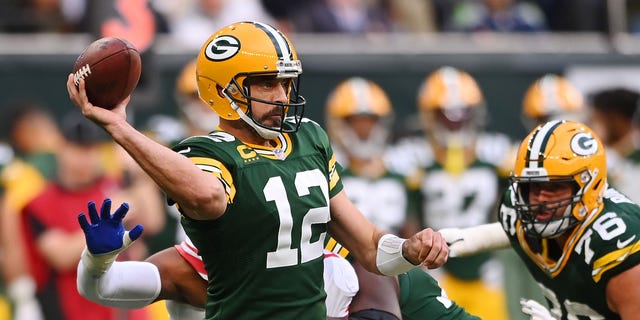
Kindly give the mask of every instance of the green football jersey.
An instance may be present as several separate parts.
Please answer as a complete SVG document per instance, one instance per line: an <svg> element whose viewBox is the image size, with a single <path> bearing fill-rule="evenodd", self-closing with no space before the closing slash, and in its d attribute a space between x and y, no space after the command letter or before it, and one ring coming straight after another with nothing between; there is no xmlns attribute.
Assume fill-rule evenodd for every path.
<svg viewBox="0 0 640 320"><path fill-rule="evenodd" d="M372 178L356 175L346 167L341 173L341 180L345 190L349 198L360 211L373 223L380 229L396 234L398 234L407 217L408 187L404 179L401 175L388 172L388 171L379 177Z"/></svg>
<svg viewBox="0 0 640 320"><path fill-rule="evenodd" d="M323 284L323 250L327 224L330 219L329 200L342 189L337 166L326 134L317 123L305 119L296 134L281 134L276 140L278 146L271 148L243 143L227 132L215 131L208 135L188 138L174 147L175 151L185 155L199 167L221 181L226 189L228 205L224 215L213 221L196 221L183 216L182 225L202 256L208 276L206 319L322 319L326 317Z"/></svg>
<svg viewBox="0 0 640 320"><path fill-rule="evenodd" d="M414 189L411 193L412 208L418 207L411 212L421 214L418 218L422 225L430 227L435 230L454 227L463 228L491 222L497 200L499 196L499 177L495 166L484 161L476 160L461 172L457 174L450 173L440 164L434 161L422 169L422 174L409 179L413 180ZM493 253L481 253L464 257L450 258L442 268L458 278L468 280L475 280L482 277L483 265L492 259Z"/></svg>
<svg viewBox="0 0 640 320"><path fill-rule="evenodd" d="M399 301L402 314L404 320L421 320L425 319L436 320L480 320L480 318L469 314L463 308L459 306L453 301L449 300L446 294L435 279L427 273L420 269L416 268L408 272L398 276L400 288L400 296Z"/></svg>
<svg viewBox="0 0 640 320"><path fill-rule="evenodd" d="M607 189L604 196L604 205L601 211L586 217L582 224L578 225L572 233L564 249L559 249L552 239L539 240L526 236L514 209L514 191L510 188L505 192L500 209L500 219L503 227L510 239L511 244L540 286L550 306L550 311L559 319L621 319L618 315L612 312L607 306L605 290L608 282L611 278L640 263L640 237L640 207L613 188Z"/></svg>

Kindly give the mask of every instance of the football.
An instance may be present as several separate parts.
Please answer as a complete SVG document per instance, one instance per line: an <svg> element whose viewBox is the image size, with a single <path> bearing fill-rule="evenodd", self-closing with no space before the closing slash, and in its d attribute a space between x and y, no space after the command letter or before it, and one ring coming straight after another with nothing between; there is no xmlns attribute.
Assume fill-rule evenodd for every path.
<svg viewBox="0 0 640 320"><path fill-rule="evenodd" d="M84 79L87 96L89 100L93 105L108 109L111 109L133 92L139 80L141 72L141 60L139 52L131 43L124 39L115 37L104 37L93 42L85 48L76 60L72 71L76 87L80 79Z"/></svg>

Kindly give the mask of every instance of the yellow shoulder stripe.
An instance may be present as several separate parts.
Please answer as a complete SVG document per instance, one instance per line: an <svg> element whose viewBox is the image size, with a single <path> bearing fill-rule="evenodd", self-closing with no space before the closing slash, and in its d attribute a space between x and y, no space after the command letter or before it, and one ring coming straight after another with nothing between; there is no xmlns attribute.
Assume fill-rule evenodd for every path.
<svg viewBox="0 0 640 320"><path fill-rule="evenodd" d="M236 193L236 189L234 184L232 175L225 165L219 161L214 159L202 157L192 157L188 159L190 159L197 167L206 172L212 173L214 175L223 183L227 197L228 202L232 203Z"/></svg>
<svg viewBox="0 0 640 320"><path fill-rule="evenodd" d="M325 247L325 249L341 256L345 258L349 255L349 250L345 248L333 238L331 237L328 241Z"/></svg>
<svg viewBox="0 0 640 320"><path fill-rule="evenodd" d="M636 241L636 242L618 250L613 251L596 260L593 265L592 276L596 283L600 281L602 276L606 271L611 269L617 266L625 260L629 256L639 251L640 249L640 241Z"/></svg>
<svg viewBox="0 0 640 320"><path fill-rule="evenodd" d="M330 184L329 186L331 191L334 188L340 179L338 171L336 169L336 164L337 162L334 155L333 154L329 162L329 173Z"/></svg>

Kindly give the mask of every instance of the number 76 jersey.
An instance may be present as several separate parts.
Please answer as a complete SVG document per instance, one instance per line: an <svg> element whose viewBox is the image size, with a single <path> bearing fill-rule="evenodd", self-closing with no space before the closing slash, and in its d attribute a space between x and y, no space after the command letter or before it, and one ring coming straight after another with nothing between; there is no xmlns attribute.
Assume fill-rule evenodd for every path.
<svg viewBox="0 0 640 320"><path fill-rule="evenodd" d="M640 207L613 188L607 189L604 196L602 209L589 215L572 231L563 248L559 248L553 239L537 239L525 236L522 224L517 218L513 204L515 197L512 188L508 188L502 201L500 209L500 219L513 247L540 286L550 306L550 310L557 319L621 319L607 307L606 288L609 279L640 264Z"/></svg>
<svg viewBox="0 0 640 320"><path fill-rule="evenodd" d="M228 202L227 210L220 218L210 221L196 221L183 216L182 225L203 258L209 281L206 309L207 319L322 319L326 317L323 284L323 250L328 221L330 220L329 199L343 189L337 171L337 165L324 130L315 122L305 120L296 134L282 134L276 139L277 145L271 148L244 143L228 133L215 131L206 136L187 138L172 149L185 155L201 169L211 173L211 178L220 180L224 185Z"/></svg>

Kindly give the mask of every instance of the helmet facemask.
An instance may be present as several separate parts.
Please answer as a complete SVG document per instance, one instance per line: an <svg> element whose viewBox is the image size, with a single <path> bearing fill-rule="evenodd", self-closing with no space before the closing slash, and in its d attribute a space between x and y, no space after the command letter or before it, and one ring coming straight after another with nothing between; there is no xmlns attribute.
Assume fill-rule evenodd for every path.
<svg viewBox="0 0 640 320"><path fill-rule="evenodd" d="M575 227L580 221L576 216L584 217L586 209L582 200L584 189L589 187L590 183L584 183L581 189L573 176L553 177L546 176L542 177L515 177L510 177L511 187L516 195L515 208L526 234L535 238L554 238ZM572 192L570 196L533 204L529 200L530 189L538 184L544 184L553 189L553 184L563 184L568 182L571 186ZM583 174L578 174L582 177L586 176ZM558 214L561 209L563 214Z"/></svg>
<svg viewBox="0 0 640 320"><path fill-rule="evenodd" d="M304 113L304 109L306 102L303 96L299 95L299 83L300 79L298 75L280 74L276 75L273 71L263 73L240 73L233 77L231 82L222 92L230 102L233 109L239 114L240 118L252 127L262 137L266 139L273 139L282 133L294 133L299 129ZM270 101L252 97L251 92L251 82L260 77L275 77L275 79L286 79L287 83L285 84L288 100L287 102L280 102ZM260 120L255 118L252 109L252 102L257 102L278 107L280 111L280 123L275 126L268 126L264 124Z"/></svg>
<svg viewBox="0 0 640 320"><path fill-rule="evenodd" d="M461 143L464 148L472 145L477 137L479 131L482 129L484 116L482 107L475 107L459 106L461 107L440 108L433 110L426 111L425 117L426 130L436 143L442 146L448 146L452 143L457 144Z"/></svg>
<svg viewBox="0 0 640 320"><path fill-rule="evenodd" d="M388 116L380 117L374 114L357 114L350 117L359 117L368 116L375 119L375 123L371 128L366 137L361 137L349 123L350 119L349 117L341 119L334 119L336 127L332 129L341 133L338 138L344 149L353 157L364 160L379 156L383 154L390 135L390 129L392 122L392 117Z"/></svg>

